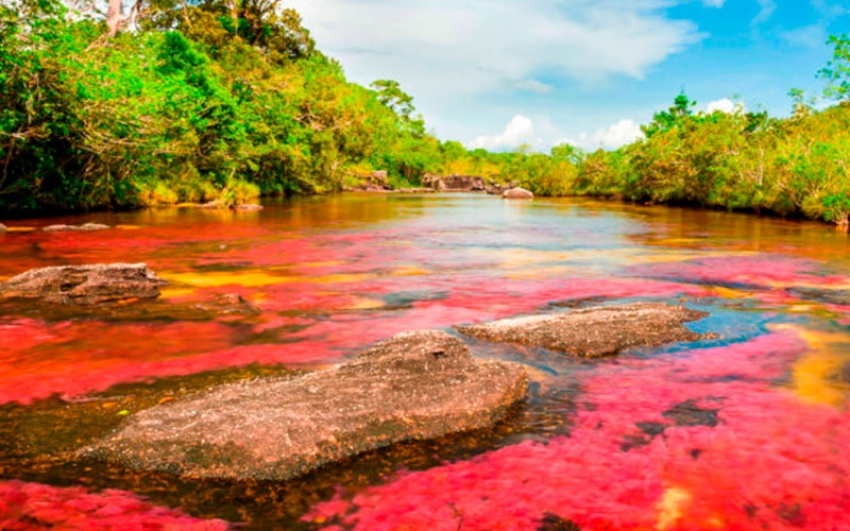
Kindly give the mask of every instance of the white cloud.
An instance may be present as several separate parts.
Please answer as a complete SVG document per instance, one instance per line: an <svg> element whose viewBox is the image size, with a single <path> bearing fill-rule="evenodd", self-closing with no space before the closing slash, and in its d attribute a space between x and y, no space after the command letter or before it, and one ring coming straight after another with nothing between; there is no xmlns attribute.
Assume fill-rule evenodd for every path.
<svg viewBox="0 0 850 531"><path fill-rule="evenodd" d="M722 8L725 3L725 0L703 0L703 5L709 7Z"/></svg>
<svg viewBox="0 0 850 531"><path fill-rule="evenodd" d="M530 79L517 82L514 86L517 88L522 90L544 94L550 93L554 91L554 87L550 85L541 82L535 79Z"/></svg>
<svg viewBox="0 0 850 531"><path fill-rule="evenodd" d="M820 23L797 28L793 30L787 31L780 34L784 41L792 45L807 48L815 48L825 45L827 38L827 33L826 28Z"/></svg>
<svg viewBox="0 0 850 531"><path fill-rule="evenodd" d="M752 20L751 25L754 26L758 25L768 20L776 10L777 6L776 2L773 0L757 0L760 7L760 10L757 16Z"/></svg>
<svg viewBox="0 0 850 531"><path fill-rule="evenodd" d="M479 136L468 146L472 148L483 148L489 150L497 150L516 147L522 144L535 142L535 134L533 122L531 119L522 115L516 115L507 125L503 133L491 136Z"/></svg>
<svg viewBox="0 0 850 531"><path fill-rule="evenodd" d="M689 21L667 19L663 12L672 0L538 0L530 3L511 0L429 0L291 0L288 5L298 10L322 50L339 60L353 79L362 83L382 78L397 79L419 102L466 94L471 95L504 88L525 90L535 71L570 77L584 83L595 83L614 75L641 79L648 69L702 38L695 24Z"/></svg>
<svg viewBox="0 0 850 531"><path fill-rule="evenodd" d="M728 114L732 114L744 110L744 104L742 103L737 104L728 98L724 98L721 100L713 101L705 106L705 112L709 114L713 113L715 111L719 111Z"/></svg>
<svg viewBox="0 0 850 531"><path fill-rule="evenodd" d="M577 139L564 139L556 141L555 145L566 143L591 151L601 148L604 149L615 149L631 143L645 136L636 122L630 119L624 119L607 128L598 129L594 134L581 133Z"/></svg>

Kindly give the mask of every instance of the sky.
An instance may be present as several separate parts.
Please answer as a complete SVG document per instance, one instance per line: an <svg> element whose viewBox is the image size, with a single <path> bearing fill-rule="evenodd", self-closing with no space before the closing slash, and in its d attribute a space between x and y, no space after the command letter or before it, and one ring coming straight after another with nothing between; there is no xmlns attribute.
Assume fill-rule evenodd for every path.
<svg viewBox="0 0 850 531"><path fill-rule="evenodd" d="M681 90L698 103L697 110L766 110L773 116L788 116L792 105L788 92L792 87L804 89L808 95L820 95L824 84L815 75L832 56L832 46L825 44L829 35L850 32L850 0L295 0L286 3L300 12L320 50L339 61L350 80L366 85L377 79L395 79L411 96L429 131L443 140L459 140L466 146L508 151L524 143L541 152L565 141L585 149L614 148L634 140L655 112L669 107Z"/></svg>

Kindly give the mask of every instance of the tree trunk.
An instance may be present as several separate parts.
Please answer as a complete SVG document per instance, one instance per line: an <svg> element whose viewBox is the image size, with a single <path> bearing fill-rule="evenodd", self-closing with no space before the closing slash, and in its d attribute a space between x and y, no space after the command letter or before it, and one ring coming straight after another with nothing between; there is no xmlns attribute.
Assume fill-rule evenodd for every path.
<svg viewBox="0 0 850 531"><path fill-rule="evenodd" d="M234 36L238 38L239 32L239 0L229 0L228 5L233 23L234 27Z"/></svg>
<svg viewBox="0 0 850 531"><path fill-rule="evenodd" d="M114 37L119 31L124 22L123 17L123 7L122 0L109 0L107 15L108 37Z"/></svg>

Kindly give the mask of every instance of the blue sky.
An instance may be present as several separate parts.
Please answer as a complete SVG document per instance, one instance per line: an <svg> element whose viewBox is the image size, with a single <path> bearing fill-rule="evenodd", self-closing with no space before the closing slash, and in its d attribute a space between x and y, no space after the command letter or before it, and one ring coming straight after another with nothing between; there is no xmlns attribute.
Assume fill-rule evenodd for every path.
<svg viewBox="0 0 850 531"><path fill-rule="evenodd" d="M786 116L792 105L787 91L794 86L816 95L823 85L814 75L831 58L831 47L824 43L829 34L850 32L850 0L525 0L290 0L323 51L341 62L349 78L365 85L376 79L395 79L412 95L430 130L442 139L459 140L468 146L507 150L525 142L543 151L563 140L586 148L615 147L634 138L640 124L650 120L653 113L669 106L682 88L701 108L732 108L728 99L737 99L749 110L765 109L775 116Z"/></svg>

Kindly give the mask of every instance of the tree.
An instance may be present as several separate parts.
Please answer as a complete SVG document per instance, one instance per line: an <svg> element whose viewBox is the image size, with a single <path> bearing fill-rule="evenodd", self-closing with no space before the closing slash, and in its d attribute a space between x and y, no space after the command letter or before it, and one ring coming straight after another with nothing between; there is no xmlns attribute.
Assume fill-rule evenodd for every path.
<svg viewBox="0 0 850 531"><path fill-rule="evenodd" d="M674 100L674 104L668 110L657 113L653 116L653 121L649 124L641 126L641 129L647 138L649 138L658 133L667 131L673 128L692 116L692 110L696 105L696 101L691 101L687 95L682 91Z"/></svg>
<svg viewBox="0 0 850 531"><path fill-rule="evenodd" d="M824 91L824 97L831 99L836 99L845 101L850 100L850 37L846 34L830 36L826 44L834 44L833 58L818 73L819 77L827 81L827 85Z"/></svg>

